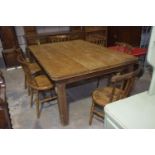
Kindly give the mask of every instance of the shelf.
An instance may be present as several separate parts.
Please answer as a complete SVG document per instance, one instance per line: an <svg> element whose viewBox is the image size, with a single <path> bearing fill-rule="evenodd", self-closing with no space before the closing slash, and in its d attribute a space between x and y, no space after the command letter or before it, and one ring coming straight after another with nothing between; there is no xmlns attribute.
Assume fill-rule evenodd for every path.
<svg viewBox="0 0 155 155"><path fill-rule="evenodd" d="M17 59L18 54L17 50L14 48L10 49L6 49L2 51L2 53L6 67L8 68L12 67L16 67L19 66L19 62L18 64Z"/></svg>
<svg viewBox="0 0 155 155"><path fill-rule="evenodd" d="M99 32L103 31L107 31L107 27L105 26L86 26L85 25L84 30L86 33L93 32L98 32L101 31Z"/></svg>

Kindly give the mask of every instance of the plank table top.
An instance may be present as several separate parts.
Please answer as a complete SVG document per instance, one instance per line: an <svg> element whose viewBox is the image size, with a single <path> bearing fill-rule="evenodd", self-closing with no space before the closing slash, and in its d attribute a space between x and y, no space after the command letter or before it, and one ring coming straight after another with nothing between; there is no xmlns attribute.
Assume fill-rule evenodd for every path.
<svg viewBox="0 0 155 155"><path fill-rule="evenodd" d="M137 61L137 58L131 55L125 54L127 53L116 52L104 47L81 40L74 40L72 41L68 41L62 42L37 45L29 46L29 49L32 54L50 77L52 80L57 81L70 78L76 76L78 76L96 72L108 69L117 67L122 65L126 65L134 62Z"/></svg>

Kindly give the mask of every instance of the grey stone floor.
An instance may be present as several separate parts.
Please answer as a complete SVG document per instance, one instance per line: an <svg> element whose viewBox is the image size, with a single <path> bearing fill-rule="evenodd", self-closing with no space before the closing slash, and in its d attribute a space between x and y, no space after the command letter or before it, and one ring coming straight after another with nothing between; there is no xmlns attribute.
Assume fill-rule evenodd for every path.
<svg viewBox="0 0 155 155"><path fill-rule="evenodd" d="M10 111L13 127L13 128L18 129L49 129L53 128L58 129L104 129L104 122L95 117L93 121L92 127L88 125L90 107L91 105L91 93L96 87L96 80L91 81L87 82L81 82L67 87L67 99L69 106L69 115L70 119L69 121L69 125L64 127L61 124L59 119L59 115L57 103L56 101L48 102L50 103L45 103L42 110L40 119L36 119L35 107L34 105L31 109L29 104L30 98L27 94L27 90L24 89L24 75L22 69L18 69L6 71L5 69L2 69L4 76L6 80L7 90L7 95ZM140 79L136 81L136 85L132 93L132 95L148 90L150 82L151 76L150 72L146 69L145 73L144 74ZM105 80L101 80L100 85L100 86L104 86L106 82Z"/></svg>

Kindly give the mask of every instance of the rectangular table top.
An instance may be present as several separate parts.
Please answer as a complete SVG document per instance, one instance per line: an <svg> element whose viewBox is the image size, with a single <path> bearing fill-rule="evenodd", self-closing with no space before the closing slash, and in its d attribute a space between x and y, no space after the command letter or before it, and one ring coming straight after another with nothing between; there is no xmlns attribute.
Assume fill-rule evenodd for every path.
<svg viewBox="0 0 155 155"><path fill-rule="evenodd" d="M74 41L69 41L54 43L45 44L29 46L29 49L32 54L50 77L52 80L56 81L73 77L97 72L98 71L103 71L107 69L113 68L129 64L134 62L137 61L137 58L131 55L119 52L116 52L109 49L86 41L80 40L72 40Z"/></svg>

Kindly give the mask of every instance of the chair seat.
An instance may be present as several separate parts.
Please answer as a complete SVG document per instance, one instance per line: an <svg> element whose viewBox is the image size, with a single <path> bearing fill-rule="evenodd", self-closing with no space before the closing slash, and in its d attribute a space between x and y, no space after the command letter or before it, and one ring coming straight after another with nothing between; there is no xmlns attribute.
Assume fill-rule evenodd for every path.
<svg viewBox="0 0 155 155"><path fill-rule="evenodd" d="M42 70L40 69L42 68L38 67L40 66L35 63L28 63L28 66L30 70L31 74L33 74Z"/></svg>
<svg viewBox="0 0 155 155"><path fill-rule="evenodd" d="M114 88L110 87L105 87L103 88L99 88L94 91L92 95L92 97L95 103L97 103L99 105L104 106L112 101L110 101L112 94L112 89ZM123 92L123 91L117 88L114 89L116 89L115 92L114 96L113 97L113 101L116 101L118 97L119 96L124 93Z"/></svg>
<svg viewBox="0 0 155 155"><path fill-rule="evenodd" d="M50 89L54 87L53 83L44 75L40 75L35 77L34 76L34 80L36 83L35 89L40 90L45 90Z"/></svg>

